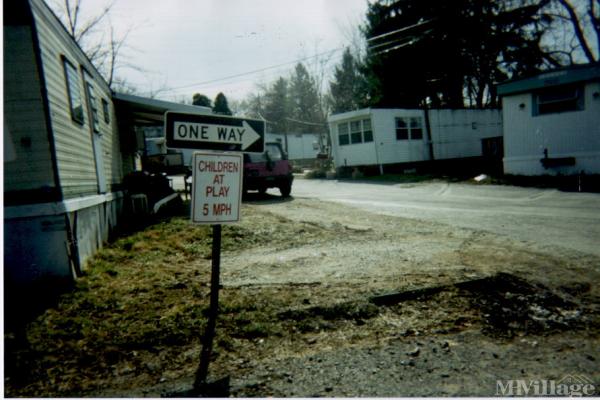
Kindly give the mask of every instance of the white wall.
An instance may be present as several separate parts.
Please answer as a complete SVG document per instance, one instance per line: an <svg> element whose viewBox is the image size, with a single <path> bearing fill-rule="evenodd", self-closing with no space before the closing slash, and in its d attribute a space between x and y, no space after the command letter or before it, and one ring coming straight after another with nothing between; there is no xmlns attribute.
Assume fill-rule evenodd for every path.
<svg viewBox="0 0 600 400"><path fill-rule="evenodd" d="M368 109L363 109L330 116L328 120L329 122L332 147L332 155L337 168L346 166L365 165L369 165L378 164L377 157L375 151L374 142L351 144L339 146L338 129L339 123L348 123L349 121L360 120L371 118L372 128L374 130L372 114L370 113L374 110Z"/></svg>
<svg viewBox="0 0 600 400"><path fill-rule="evenodd" d="M430 159L424 110L417 109L365 109L331 116L329 121L332 143L332 153L337 167L347 166L404 163L426 161ZM500 110L430 110L429 115L435 159L443 159L473 157L482 155L481 139L492 137L502 136L502 119ZM374 142L351 144L340 146L338 136L338 124L371 117ZM412 117L421 118L423 134L422 139L396 140L396 118L410 118Z"/></svg>
<svg viewBox="0 0 600 400"><path fill-rule="evenodd" d="M423 110L413 109L378 109L371 112L373 116L372 121L374 133L374 140L379 161L378 164L399 163L425 161L429 159L427 142L426 141L427 136ZM404 118L416 117L421 118L423 131L423 138L419 140L396 140L396 118Z"/></svg>
<svg viewBox="0 0 600 400"><path fill-rule="evenodd" d="M600 98L594 98L592 93L600 93L600 83L586 83L584 97L584 110L532 116L533 102L533 95L529 93L510 95L503 97L504 127L504 173L509 174L525 175L562 174L576 174L582 171L586 173L600 173ZM576 165L545 169L540 162L546 147L550 158L571 157L576 157ZM520 108L521 103L524 107Z"/></svg>
<svg viewBox="0 0 600 400"><path fill-rule="evenodd" d="M319 152L318 144L319 142L319 134L315 133L304 133L300 134L290 133L287 135L288 147L287 152L290 160L316 159ZM285 148L285 135L280 133L267 133L265 142L277 142L281 143L282 147ZM314 147L316 142L316 150Z"/></svg>
<svg viewBox="0 0 600 400"><path fill-rule="evenodd" d="M446 159L482 156L482 146L481 139L486 138L502 136L502 116L500 110L458 110L443 109L429 111L431 133L435 159Z"/></svg>

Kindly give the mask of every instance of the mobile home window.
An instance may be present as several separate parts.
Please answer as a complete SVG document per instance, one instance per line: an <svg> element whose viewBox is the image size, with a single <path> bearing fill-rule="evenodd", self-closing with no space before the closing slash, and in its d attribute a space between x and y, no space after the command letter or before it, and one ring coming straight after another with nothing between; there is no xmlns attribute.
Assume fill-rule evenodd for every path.
<svg viewBox="0 0 600 400"><path fill-rule="evenodd" d="M364 142L372 142L373 140L373 134L371 126L371 120L369 119L365 119L362 121L363 125L363 134Z"/></svg>
<svg viewBox="0 0 600 400"><path fill-rule="evenodd" d="M414 118L410 118L410 136L411 140L419 140L423 138L422 119L421 117L412 117Z"/></svg>
<svg viewBox="0 0 600 400"><path fill-rule="evenodd" d="M102 98L102 102L103 114L105 123L109 124L110 122L110 117L109 106L107 100L103 99Z"/></svg>
<svg viewBox="0 0 600 400"><path fill-rule="evenodd" d="M570 85L568 86L563 86L548 88L534 94L534 102L535 106L533 110L534 115L540 115L573 111L579 111L584 109L583 92L583 88L579 85Z"/></svg>
<svg viewBox="0 0 600 400"><path fill-rule="evenodd" d="M403 118L396 118L396 139L399 140L408 140L409 136L409 129L407 119Z"/></svg>
<svg viewBox="0 0 600 400"><path fill-rule="evenodd" d="M99 124L98 109L96 99L94 92L94 89L91 83L87 83L87 86L90 110L91 110L91 118L94 132L99 132Z"/></svg>
<svg viewBox="0 0 600 400"><path fill-rule="evenodd" d="M338 125L338 133L339 145L347 145L350 143L349 139L348 128L348 124L346 123L342 123Z"/></svg>
<svg viewBox="0 0 600 400"><path fill-rule="evenodd" d="M63 58L63 62L65 74L65 78L69 102L70 112L72 120L82 125L84 124L84 117L82 95L81 96L79 76L74 66L65 58Z"/></svg>
<svg viewBox="0 0 600 400"><path fill-rule="evenodd" d="M352 121L350 124L351 143L354 144L358 143L362 143L361 121Z"/></svg>

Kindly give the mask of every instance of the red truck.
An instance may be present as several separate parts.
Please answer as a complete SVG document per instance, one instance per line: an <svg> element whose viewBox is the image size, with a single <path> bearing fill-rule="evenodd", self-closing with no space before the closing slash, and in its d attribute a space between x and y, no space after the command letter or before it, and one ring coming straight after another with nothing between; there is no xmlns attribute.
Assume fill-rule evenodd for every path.
<svg viewBox="0 0 600 400"><path fill-rule="evenodd" d="M251 190L258 190L262 195L270 188L279 188L282 197L290 197L293 179L292 166L282 148L280 143L274 142L265 143L265 152L258 154L244 154L244 167L243 186L244 192Z"/></svg>

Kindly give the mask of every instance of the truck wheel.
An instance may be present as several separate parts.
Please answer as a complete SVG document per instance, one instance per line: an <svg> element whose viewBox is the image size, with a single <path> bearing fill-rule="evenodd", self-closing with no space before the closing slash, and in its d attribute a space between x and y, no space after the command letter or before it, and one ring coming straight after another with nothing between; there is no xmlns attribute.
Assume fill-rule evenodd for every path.
<svg viewBox="0 0 600 400"><path fill-rule="evenodd" d="M286 183L279 187L280 192L282 197L286 198L290 196L291 190L291 183Z"/></svg>

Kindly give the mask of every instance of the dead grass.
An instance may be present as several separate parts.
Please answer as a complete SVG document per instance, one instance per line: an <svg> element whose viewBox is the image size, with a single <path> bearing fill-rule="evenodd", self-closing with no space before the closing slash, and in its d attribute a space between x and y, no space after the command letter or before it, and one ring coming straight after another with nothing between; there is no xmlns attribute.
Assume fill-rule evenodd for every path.
<svg viewBox="0 0 600 400"><path fill-rule="evenodd" d="M162 382L193 376L197 366L208 305L211 250L211 227L190 224L186 218L172 218L120 239L102 249L89 263L86 275L78 281L75 290L63 296L57 307L49 309L27 327L26 341L20 343L9 331L5 349L5 387L7 396L56 397L96 395L106 390L124 394L132 388L152 387ZM427 334L443 334L469 329L480 329L486 320L482 313L460 290L445 290L427 298L411 300L395 306L376 307L368 302L368 297L376 292L400 289L397 281L384 279L369 282L344 282L332 285L318 283L231 287L225 286L220 293L220 312L211 371L232 375L249 371L262 361L311 354L330 349L365 345ZM354 231L340 224L293 221L245 204L242 223L223 227L223 255L243 253L244 249L264 247L270 251L330 240L352 240L366 232L360 230ZM487 248L476 237L452 256L465 265L481 267L483 259L493 269L501 269L517 260L516 269L532 268L538 271L548 265L558 265L557 260L523 252L512 254L512 259L501 249ZM413 272L402 275L414 285L440 282L440 276Z"/></svg>
<svg viewBox="0 0 600 400"><path fill-rule="evenodd" d="M208 304L211 250L211 227L191 224L186 218L172 218L120 239L102 249L87 265L85 276L78 281L74 290L61 298L57 307L49 309L27 327L26 343L22 344L8 333L6 376L6 389L9 396L79 396L106 386L153 385L166 377L190 373L195 367ZM288 335L292 328L280 320L277 315L304 296L310 296L310 287L291 295L278 289L223 289L221 295L221 316L218 329L217 350L240 352L245 348L239 342ZM223 227L222 252L236 251L263 246L282 248L325 238L334 234L315 224L299 223L245 206L243 223Z"/></svg>

